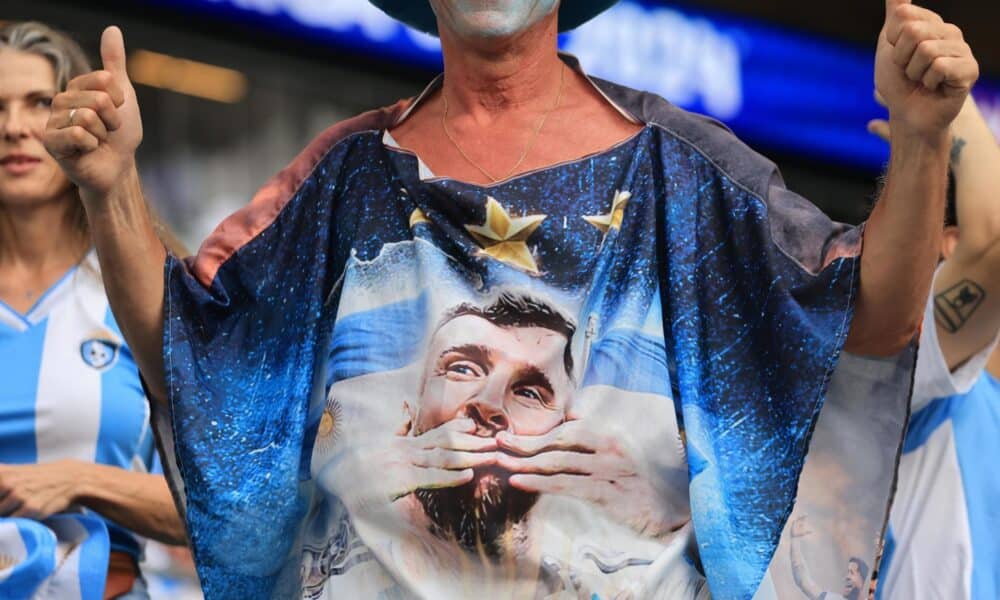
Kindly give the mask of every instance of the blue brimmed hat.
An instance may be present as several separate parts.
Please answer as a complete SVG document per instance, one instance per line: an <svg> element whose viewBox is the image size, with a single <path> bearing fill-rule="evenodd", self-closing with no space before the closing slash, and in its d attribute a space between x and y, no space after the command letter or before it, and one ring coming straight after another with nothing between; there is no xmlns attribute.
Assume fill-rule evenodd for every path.
<svg viewBox="0 0 1000 600"><path fill-rule="evenodd" d="M369 0L377 7L392 17L418 30L435 35L437 34L437 22L428 0ZM615 4L619 0L563 0L560 5L559 12L559 27L561 32L569 31L583 24Z"/></svg>

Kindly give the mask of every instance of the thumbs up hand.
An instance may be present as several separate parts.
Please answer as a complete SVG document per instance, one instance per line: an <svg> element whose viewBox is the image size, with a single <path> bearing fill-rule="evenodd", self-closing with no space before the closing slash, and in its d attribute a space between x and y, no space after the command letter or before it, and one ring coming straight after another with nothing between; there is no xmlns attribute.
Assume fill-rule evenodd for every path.
<svg viewBox="0 0 1000 600"><path fill-rule="evenodd" d="M105 197L134 167L134 154L142 139L142 125L135 93L127 74L124 43L122 33L117 27L109 27L104 31L101 41L101 52L104 69L85 74L70 81L65 91L54 97L50 116L43 138L46 148L60 164L71 180L78 185L85 199L89 196Z"/></svg>
<svg viewBox="0 0 1000 600"><path fill-rule="evenodd" d="M979 74L978 65L959 28L946 22L934 12L914 5L908 0L887 0L885 24L880 35L876 56L875 79L876 88L889 110L893 130L933 139L943 135L959 112Z"/></svg>

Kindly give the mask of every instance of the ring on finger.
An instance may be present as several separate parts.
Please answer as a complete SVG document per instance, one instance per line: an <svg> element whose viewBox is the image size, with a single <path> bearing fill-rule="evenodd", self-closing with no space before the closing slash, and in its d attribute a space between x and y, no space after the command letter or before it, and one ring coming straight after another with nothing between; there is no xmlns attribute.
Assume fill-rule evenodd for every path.
<svg viewBox="0 0 1000 600"><path fill-rule="evenodd" d="M77 108L71 108L68 114L68 126L72 128L73 124L74 117L77 111Z"/></svg>

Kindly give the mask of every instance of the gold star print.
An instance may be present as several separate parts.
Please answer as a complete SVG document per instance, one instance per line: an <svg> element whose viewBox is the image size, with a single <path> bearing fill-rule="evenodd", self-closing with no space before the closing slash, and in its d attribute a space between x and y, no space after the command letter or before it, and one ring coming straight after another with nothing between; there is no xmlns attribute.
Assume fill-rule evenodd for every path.
<svg viewBox="0 0 1000 600"><path fill-rule="evenodd" d="M586 216L583 217L587 222L596 227L606 234L613 228L620 229L622 223L624 218L624 212L628 202L631 197L631 193L627 191L616 191L612 204L610 212L604 215Z"/></svg>
<svg viewBox="0 0 1000 600"><path fill-rule="evenodd" d="M535 275L539 274L538 268L526 242L548 215L534 215L512 218L496 199L488 196L486 207L486 222L480 226L466 225L466 228L482 247L481 252L495 259Z"/></svg>
<svg viewBox="0 0 1000 600"><path fill-rule="evenodd" d="M411 228L415 227L418 223L430 223L430 220L426 216L426 215L421 208L414 209L409 218L409 227Z"/></svg>

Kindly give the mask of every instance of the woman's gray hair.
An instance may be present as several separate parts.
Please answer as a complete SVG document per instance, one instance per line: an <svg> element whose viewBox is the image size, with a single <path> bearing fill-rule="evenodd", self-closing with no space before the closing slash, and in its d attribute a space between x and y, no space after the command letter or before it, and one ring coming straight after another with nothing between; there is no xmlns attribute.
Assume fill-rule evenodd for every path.
<svg viewBox="0 0 1000 600"><path fill-rule="evenodd" d="M42 23L29 21L10 23L0 29L0 52L7 50L19 51L38 55L48 59L55 72L55 83L58 91L65 91L68 84L73 78L91 72L92 68L86 54L77 42L64 33ZM151 217L158 235L168 249L177 256L184 257L190 253L154 212ZM74 229L80 233L83 240L81 260L91 245L88 224L83 206L78 197L71 217ZM0 238L0 257L3 252L3 240Z"/></svg>
<svg viewBox="0 0 1000 600"><path fill-rule="evenodd" d="M69 36L42 23L29 21L11 23L0 29L0 50L14 50L38 55L44 57L52 64L56 76L55 83L58 91L64 91L69 81L92 70L88 58L80 46Z"/></svg>

